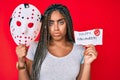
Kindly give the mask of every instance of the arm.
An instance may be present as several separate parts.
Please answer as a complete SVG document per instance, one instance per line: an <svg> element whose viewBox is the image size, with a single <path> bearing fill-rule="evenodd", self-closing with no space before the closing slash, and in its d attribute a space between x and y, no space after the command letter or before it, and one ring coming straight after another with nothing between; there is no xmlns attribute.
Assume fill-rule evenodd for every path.
<svg viewBox="0 0 120 80"><path fill-rule="evenodd" d="M80 72L78 76L77 80L90 80L90 76L91 64L97 57L97 53L95 47L93 45L89 45L85 47L87 47L87 48L84 53L84 64L81 64L80 67Z"/></svg>
<svg viewBox="0 0 120 80"><path fill-rule="evenodd" d="M90 80L90 65L81 64L80 70L77 80Z"/></svg>
<svg viewBox="0 0 120 80"><path fill-rule="evenodd" d="M26 68L22 69L18 69L18 80L30 80L29 77L30 74L29 71L27 63L27 60L25 64L25 62L20 62L18 59L18 63L19 67L22 67L26 65Z"/></svg>
<svg viewBox="0 0 120 80"><path fill-rule="evenodd" d="M31 72L31 69L32 61L31 61L27 59L25 59L25 57L27 53L27 49L24 45L20 45L16 47L16 52L18 59L18 64L19 68L27 66L25 67L27 68L18 69L19 78L18 76L19 80L30 80L29 74L30 76Z"/></svg>

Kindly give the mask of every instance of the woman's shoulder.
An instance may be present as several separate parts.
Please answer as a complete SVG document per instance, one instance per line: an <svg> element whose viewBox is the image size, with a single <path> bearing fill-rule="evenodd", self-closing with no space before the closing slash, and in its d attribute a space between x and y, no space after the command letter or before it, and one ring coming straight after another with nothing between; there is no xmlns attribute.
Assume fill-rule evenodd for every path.
<svg viewBox="0 0 120 80"><path fill-rule="evenodd" d="M74 42L74 46L77 48L84 48L84 46L83 45L79 45L75 43Z"/></svg>
<svg viewBox="0 0 120 80"><path fill-rule="evenodd" d="M38 42L32 42L29 47L27 53L26 57L31 60L35 59L34 58L35 53L37 48Z"/></svg>
<svg viewBox="0 0 120 80"><path fill-rule="evenodd" d="M30 46L30 47L33 46L37 46L38 45L38 41L35 41L31 43Z"/></svg>
<svg viewBox="0 0 120 80"><path fill-rule="evenodd" d="M74 44L75 51L84 51L85 49L83 45L79 45L75 43Z"/></svg>
<svg viewBox="0 0 120 80"><path fill-rule="evenodd" d="M31 49L36 49L38 44L38 41L33 41L35 42L30 43L30 45L28 49L33 50Z"/></svg>
<svg viewBox="0 0 120 80"><path fill-rule="evenodd" d="M36 49L38 44L38 41L35 41L31 43L29 49L31 50L29 51L34 51L34 53Z"/></svg>

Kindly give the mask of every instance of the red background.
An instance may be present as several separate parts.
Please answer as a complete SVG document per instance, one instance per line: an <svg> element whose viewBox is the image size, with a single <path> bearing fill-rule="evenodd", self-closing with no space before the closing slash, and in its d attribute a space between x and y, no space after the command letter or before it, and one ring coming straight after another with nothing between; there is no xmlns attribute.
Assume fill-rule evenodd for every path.
<svg viewBox="0 0 120 80"><path fill-rule="evenodd" d="M99 54L97 60L92 63L91 78L91 80L120 80L120 56L119 45L120 47L120 36L118 36L120 31L118 27L120 27L120 5L120 1L118 0L58 0L60 1L56 0L5 0L0 2L0 80L18 80L18 73L16 67L17 57L15 53L15 49L16 45L13 40L10 33L9 20L12 13L15 7L19 5L21 3L30 3L37 7L41 12L42 14L44 11L50 4L55 3L61 3L65 5L69 8L74 24L74 29L80 31L87 30L95 28L101 28L104 30L103 39L103 45L101 46L96 46L97 50Z"/></svg>

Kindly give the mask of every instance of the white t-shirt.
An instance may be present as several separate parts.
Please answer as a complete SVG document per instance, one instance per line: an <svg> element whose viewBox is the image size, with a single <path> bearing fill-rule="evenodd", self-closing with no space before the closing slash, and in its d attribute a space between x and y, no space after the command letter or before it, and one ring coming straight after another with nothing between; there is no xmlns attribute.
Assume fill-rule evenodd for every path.
<svg viewBox="0 0 120 80"><path fill-rule="evenodd" d="M45 59L42 64L40 74L40 80L76 80L77 75L78 76L80 69L80 63L81 65L84 61L83 58L84 60L84 56L83 54L85 49L84 48L84 47L79 45L79 46L75 44L74 45L72 51L67 55L63 57L57 57L48 52ZM35 59L34 58L34 56L36 49L38 43L33 43L28 50L28 53L26 57L31 60Z"/></svg>

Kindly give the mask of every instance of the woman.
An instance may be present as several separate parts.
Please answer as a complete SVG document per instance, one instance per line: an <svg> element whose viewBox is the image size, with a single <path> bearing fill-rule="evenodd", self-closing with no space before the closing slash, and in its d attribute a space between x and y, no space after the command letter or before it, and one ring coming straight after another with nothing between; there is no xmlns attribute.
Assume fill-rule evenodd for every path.
<svg viewBox="0 0 120 80"><path fill-rule="evenodd" d="M27 48L23 45L21 45L17 46L16 51L16 53L18 57L18 62L19 76L19 80L31 80L29 79L36 80L89 80L90 78L90 70L91 64L97 57L97 53L95 48L93 45L89 45L85 46L86 48L86 50L83 46L79 45L79 46L74 43L75 42L73 36L73 29L72 20L68 10L66 7L60 4L53 4L45 11L44 16L43 23L42 23L40 39L38 43L33 43L27 51ZM25 60L25 55L28 58L26 59Z"/></svg>

